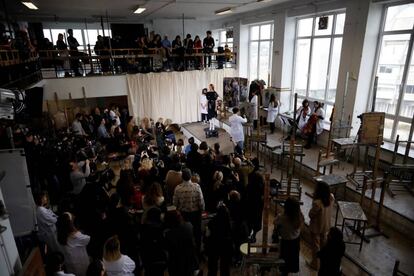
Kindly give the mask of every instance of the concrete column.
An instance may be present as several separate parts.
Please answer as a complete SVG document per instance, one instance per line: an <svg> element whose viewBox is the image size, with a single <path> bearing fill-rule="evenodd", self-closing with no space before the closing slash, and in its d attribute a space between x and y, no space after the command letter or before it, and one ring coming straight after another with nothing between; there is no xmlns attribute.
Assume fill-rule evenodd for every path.
<svg viewBox="0 0 414 276"><path fill-rule="evenodd" d="M375 60L375 56L381 19L382 5L370 3L370 0L350 0L347 4L340 65L338 79L335 106L336 110L335 115L335 120L339 120L343 109L343 119L347 120L348 116L351 115L353 128L350 134L355 135L359 128L360 122L357 116L367 111L367 104L369 100L369 93L371 86ZM345 92L347 71L349 74L348 87ZM344 106L342 110L342 103Z"/></svg>
<svg viewBox="0 0 414 276"><path fill-rule="evenodd" d="M291 88L292 80L293 60L295 40L295 18L291 17L287 17L286 12L281 12L276 15L274 22L273 54L272 61L272 77L271 86L279 88ZM291 102L291 92L280 92L280 100L281 104L280 109L283 112L290 110Z"/></svg>

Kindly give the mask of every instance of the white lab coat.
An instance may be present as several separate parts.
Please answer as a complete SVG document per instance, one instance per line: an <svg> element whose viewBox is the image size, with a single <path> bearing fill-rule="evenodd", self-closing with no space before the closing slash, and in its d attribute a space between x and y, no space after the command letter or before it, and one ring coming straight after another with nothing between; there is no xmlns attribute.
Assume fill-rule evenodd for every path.
<svg viewBox="0 0 414 276"><path fill-rule="evenodd" d="M201 95L200 98L200 108L201 114L208 114L208 103L206 95Z"/></svg>
<svg viewBox="0 0 414 276"><path fill-rule="evenodd" d="M258 120L258 96L256 95L254 95L251 100L250 103L250 119L253 120Z"/></svg>
<svg viewBox="0 0 414 276"><path fill-rule="evenodd" d="M234 143L241 142L239 141L244 141L244 135L243 126L242 124L247 122L247 119L240 116L236 114L233 114L233 115L229 117L230 127L230 134Z"/></svg>
<svg viewBox="0 0 414 276"><path fill-rule="evenodd" d="M318 120L316 124L316 134L319 135L323 132L323 121L325 120L321 119L318 119ZM316 112L317 116L319 117L319 116L324 118L325 117L325 113L323 109L324 108L319 108Z"/></svg>
<svg viewBox="0 0 414 276"><path fill-rule="evenodd" d="M274 107L275 103L271 102L270 102L268 106L267 116L267 120L265 120L269 123L271 123L275 122L275 120L278 114L278 106Z"/></svg>

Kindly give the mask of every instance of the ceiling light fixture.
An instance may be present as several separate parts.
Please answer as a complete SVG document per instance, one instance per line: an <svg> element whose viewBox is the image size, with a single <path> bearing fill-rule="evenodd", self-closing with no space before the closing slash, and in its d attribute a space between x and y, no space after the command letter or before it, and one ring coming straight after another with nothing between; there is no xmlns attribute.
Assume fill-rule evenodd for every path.
<svg viewBox="0 0 414 276"><path fill-rule="evenodd" d="M36 6L31 2L22 2L22 4L23 4L28 8L34 10L38 10L38 7Z"/></svg>
<svg viewBox="0 0 414 276"><path fill-rule="evenodd" d="M147 8L139 7L134 11L134 13L139 14L143 13L146 9Z"/></svg>
<svg viewBox="0 0 414 276"><path fill-rule="evenodd" d="M223 15L232 13L232 8L228 7L229 8L225 8L220 10L215 11L215 14L218 15Z"/></svg>

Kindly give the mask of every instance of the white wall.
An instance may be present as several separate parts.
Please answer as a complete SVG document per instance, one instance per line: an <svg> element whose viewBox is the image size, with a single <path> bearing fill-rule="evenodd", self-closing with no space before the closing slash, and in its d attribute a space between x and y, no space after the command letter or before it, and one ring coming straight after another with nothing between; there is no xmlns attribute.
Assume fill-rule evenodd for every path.
<svg viewBox="0 0 414 276"><path fill-rule="evenodd" d="M117 76L100 76L92 77L70 78L47 79L43 80L44 94L43 100L54 100L54 93L56 92L59 99L69 99L69 93L71 93L72 99L83 98L82 86L85 88L85 93L87 98L98 97L121 96L127 96L127 86L126 75L119 75Z"/></svg>
<svg viewBox="0 0 414 276"><path fill-rule="evenodd" d="M171 41L179 34L183 40L183 21L180 19L154 19L149 23L145 24L149 32L153 30L156 34L160 34L163 38L164 35L168 35L168 36ZM206 36L206 31L210 29L210 24L206 21L202 21L191 19L184 19L184 36L188 33L192 35L192 39L197 35L199 35L201 40Z"/></svg>

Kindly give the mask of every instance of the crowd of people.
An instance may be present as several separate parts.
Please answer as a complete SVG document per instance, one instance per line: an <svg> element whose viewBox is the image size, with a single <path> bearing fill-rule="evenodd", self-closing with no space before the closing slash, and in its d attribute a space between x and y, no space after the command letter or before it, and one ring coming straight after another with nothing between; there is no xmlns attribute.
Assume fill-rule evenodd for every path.
<svg viewBox="0 0 414 276"><path fill-rule="evenodd" d="M49 275L109 275L163 275L166 270L170 276L202 275L202 270L208 269L207 275L230 275L231 268L240 264L242 258L239 248L244 242L256 242L256 235L262 228L264 177L257 159L247 160L240 151L225 155L217 142L212 149L204 140L198 145L192 136L187 142L176 136L170 121L160 119L156 122L144 117L137 125L126 109L119 110L115 104L101 113L99 108L94 109L91 115L77 114L71 128L72 138L64 137L58 142L60 155L49 160L50 154L37 154L41 145L31 133L27 133L25 146L29 173L35 198L39 231L37 235ZM309 213L313 245L313 259L309 264L315 268L320 267L320 275L339 275L340 263L344 248L341 233L330 227L330 215L333 199L328 186L319 183L315 190L313 207ZM275 219L274 239L281 238L281 257L286 261L280 270L285 274L299 271L300 234L304 219L297 199L289 198L285 204L284 213ZM52 166L46 173L40 173L39 166ZM63 144L73 141L73 145L69 147ZM329 231L328 240L324 242Z"/></svg>
<svg viewBox="0 0 414 276"><path fill-rule="evenodd" d="M141 71L149 71L154 69L149 67L151 67L150 58L117 58L111 59L112 56L117 55L121 56L133 53L124 50L127 48L131 50L136 49L136 54L156 54L160 58L161 70L174 70L181 71L190 67L196 69L208 68L212 66L212 55L216 46L211 31L207 31L206 36L203 40L197 35L193 38L191 34L187 34L183 39L178 35L171 41L166 34L162 39L160 35L150 31L149 36L142 36L137 38L136 41L125 41L120 37L109 38L98 35L94 48L92 50L98 58L95 64L95 68L92 67L90 73L96 73L98 69L102 73L109 73L115 71L127 72L135 70L139 67ZM78 49L80 44L73 34L73 30L68 28L67 33L59 33L56 41L51 41L47 38L37 39L31 39L27 31L21 30L15 32L15 38L11 39L7 33L4 25L0 23L0 49L5 50L18 50L20 54L20 58L25 60L29 57L31 52L35 52L39 51L39 55L42 59L42 65L52 67L56 66L64 71L66 77L75 76L82 76L85 72L81 71L82 67L79 60L90 63L92 58L88 54ZM218 51L224 55L217 57L218 67L223 68L224 61L229 61L232 56L231 50L226 44L224 48L219 47ZM51 60L51 54L44 51L57 50L60 56L55 60ZM203 54L200 56L191 56L194 54ZM58 56L53 52L53 58Z"/></svg>

